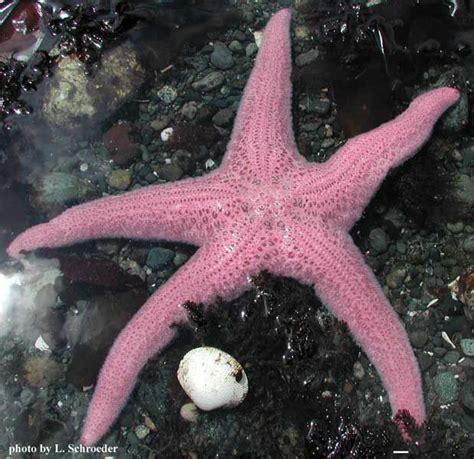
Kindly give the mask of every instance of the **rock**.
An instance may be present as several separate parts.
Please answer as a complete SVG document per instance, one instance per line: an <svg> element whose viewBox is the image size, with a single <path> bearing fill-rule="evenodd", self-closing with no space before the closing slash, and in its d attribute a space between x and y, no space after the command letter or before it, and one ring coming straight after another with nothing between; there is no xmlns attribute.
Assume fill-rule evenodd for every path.
<svg viewBox="0 0 474 459"><path fill-rule="evenodd" d="M135 159L140 153L139 147L132 139L133 128L129 123L125 122L121 123L119 122L112 127L104 134L103 139L104 144L110 154L113 161L119 165L127 165Z"/></svg>
<svg viewBox="0 0 474 459"><path fill-rule="evenodd" d="M250 58L255 56L257 53L259 48L258 47L256 43L251 43L246 46L245 51L246 56Z"/></svg>
<svg viewBox="0 0 474 459"><path fill-rule="evenodd" d="M400 288L403 284L404 279L405 279L407 272L405 269L401 268L393 268L386 277L386 284L387 284L389 288L394 289Z"/></svg>
<svg viewBox="0 0 474 459"><path fill-rule="evenodd" d="M142 440L147 437L150 432L150 429L146 426L142 424L140 425L138 425L135 429L135 433L138 439L141 440Z"/></svg>
<svg viewBox="0 0 474 459"><path fill-rule="evenodd" d="M233 110L229 108L225 108L220 110L214 115L212 119L213 123L219 126L223 127L231 125L232 122L234 117L234 110Z"/></svg>
<svg viewBox="0 0 474 459"><path fill-rule="evenodd" d="M423 372L430 368L433 364L435 360L433 356L428 354L424 352L423 352L417 355L417 357L421 371Z"/></svg>
<svg viewBox="0 0 474 459"><path fill-rule="evenodd" d="M354 376L356 379L361 380L364 378L365 374L365 370L361 362L357 361L356 361L353 366L353 372Z"/></svg>
<svg viewBox="0 0 474 459"><path fill-rule="evenodd" d="M225 79L224 75L220 72L216 71L210 73L199 80L192 83L192 88L197 91L201 91L208 92L218 88L224 83Z"/></svg>
<svg viewBox="0 0 474 459"><path fill-rule="evenodd" d="M427 258L429 254L425 249L422 241L417 239L418 240L410 241L407 248L407 254L406 252L408 262L415 265L424 263Z"/></svg>
<svg viewBox="0 0 474 459"><path fill-rule="evenodd" d="M189 256L185 254L181 253L176 253L176 254L173 260L173 264L177 267L179 267L183 265L189 258Z"/></svg>
<svg viewBox="0 0 474 459"><path fill-rule="evenodd" d="M474 145L471 145L462 150L462 167L474 167Z"/></svg>
<svg viewBox="0 0 474 459"><path fill-rule="evenodd" d="M107 178L107 182L110 187L120 190L126 190L130 186L131 182L131 174L129 170L113 170Z"/></svg>
<svg viewBox="0 0 474 459"><path fill-rule="evenodd" d="M459 198L468 208L472 208L474 205L474 176L470 177L469 175L461 174L458 178L457 182L458 188L456 193Z"/></svg>
<svg viewBox="0 0 474 459"><path fill-rule="evenodd" d="M474 356L474 339L468 338L466 338L461 340L461 347L464 354L471 357Z"/></svg>
<svg viewBox="0 0 474 459"><path fill-rule="evenodd" d="M215 42L213 48L214 48L210 58L211 63L217 68L221 70L227 70L233 67L234 63L234 59L232 53L224 43L220 42Z"/></svg>
<svg viewBox="0 0 474 459"><path fill-rule="evenodd" d="M461 405L471 411L474 411L474 379L470 379L464 383L460 391L460 401Z"/></svg>
<svg viewBox="0 0 474 459"><path fill-rule="evenodd" d="M166 115L159 115L155 120L151 121L150 126L150 127L156 131L161 131L167 127L169 125L170 121L170 117Z"/></svg>
<svg viewBox="0 0 474 459"><path fill-rule="evenodd" d="M311 94L307 94L300 105L301 109L309 113L313 113L319 116L323 116L328 114L331 107L331 103L329 99L325 98L320 98Z"/></svg>
<svg viewBox="0 0 474 459"><path fill-rule="evenodd" d="M176 99L178 95L178 94L175 88L171 87L172 86L164 85L157 93L157 95L161 101L162 100L166 105L169 105L173 103Z"/></svg>
<svg viewBox="0 0 474 459"><path fill-rule="evenodd" d="M295 62L298 67L301 67L309 64L315 61L319 56L319 51L316 49L312 49L307 52L299 55L295 58Z"/></svg>
<svg viewBox="0 0 474 459"><path fill-rule="evenodd" d="M240 54L244 52L244 49L242 45L239 41L235 40L234 40L229 44L229 48L233 53Z"/></svg>
<svg viewBox="0 0 474 459"><path fill-rule="evenodd" d="M382 228L376 228L371 230L369 236L369 242L372 249L378 253L384 253L388 248L388 236Z"/></svg>
<svg viewBox="0 0 474 459"><path fill-rule="evenodd" d="M474 234L471 234L464 239L462 246L463 250L468 253L474 253Z"/></svg>
<svg viewBox="0 0 474 459"><path fill-rule="evenodd" d="M153 269L160 269L165 267L175 258L175 254L172 250L160 247L156 247L151 249L148 253L146 264Z"/></svg>
<svg viewBox="0 0 474 459"><path fill-rule="evenodd" d="M445 363L450 364L455 364L459 361L460 357L460 353L454 350L450 351L449 351L444 355L443 360Z"/></svg>
<svg viewBox="0 0 474 459"><path fill-rule="evenodd" d="M462 222L459 222L455 223L449 223L447 224L447 228L451 233L456 234L461 233L464 229L464 225Z"/></svg>
<svg viewBox="0 0 474 459"><path fill-rule="evenodd" d="M303 25L297 25L294 30L295 30L295 35L298 40L307 40L310 35L310 30L307 26Z"/></svg>
<svg viewBox="0 0 474 459"><path fill-rule="evenodd" d="M35 194L34 202L42 211L48 211L55 208L85 200L93 196L96 191L92 184L71 174L60 172L53 172L43 176L38 184L34 184Z"/></svg>
<svg viewBox="0 0 474 459"><path fill-rule="evenodd" d="M171 159L172 163L177 165L181 168L183 172L187 174L191 174L195 171L196 167L196 163L192 154L187 151L183 150L178 150L173 154Z"/></svg>
<svg viewBox="0 0 474 459"><path fill-rule="evenodd" d="M73 56L68 56L60 59L53 76L45 81L45 93L42 111L49 124L60 128L73 136L81 135L83 141L84 135L92 135L99 129L101 122L108 118L128 100L133 97L144 81L145 72L139 61L137 52L131 44L125 42L105 53L98 69L91 77L86 71L86 66Z"/></svg>
<svg viewBox="0 0 474 459"><path fill-rule="evenodd" d="M157 167L156 171L161 179L165 180L168 182L172 182L178 180L182 177L184 172L179 165L171 163L172 164L167 164Z"/></svg>
<svg viewBox="0 0 474 459"><path fill-rule="evenodd" d="M30 385L36 387L48 386L54 383L61 378L63 374L63 370L62 366L49 356L35 356L27 359L24 364L23 367L24 376Z"/></svg>
<svg viewBox="0 0 474 459"><path fill-rule="evenodd" d="M240 30L236 29L233 33L233 38L241 42L246 40L246 34Z"/></svg>
<svg viewBox="0 0 474 459"><path fill-rule="evenodd" d="M20 400L23 406L25 406L25 407L29 405L33 402L35 398L35 394L29 388L25 387L26 388L23 388L20 394Z"/></svg>
<svg viewBox="0 0 474 459"><path fill-rule="evenodd" d="M402 211L396 208L390 208L386 213L384 217L384 219L391 223L396 229L400 229L404 226L406 222L406 218Z"/></svg>
<svg viewBox="0 0 474 459"><path fill-rule="evenodd" d="M197 102L193 101L192 101L185 103L181 109L181 113L186 119L190 120L194 119L198 110Z"/></svg>
<svg viewBox="0 0 474 459"><path fill-rule="evenodd" d="M425 346L428 341L428 337L429 339L428 333L424 330L416 330L409 334L410 340L410 341L414 347L421 348Z"/></svg>
<svg viewBox="0 0 474 459"><path fill-rule="evenodd" d="M443 405L451 403L457 400L458 395L459 391L458 384L457 380L451 372L443 372L436 375L433 380L435 392L437 393L439 399L439 403Z"/></svg>
<svg viewBox="0 0 474 459"><path fill-rule="evenodd" d="M126 289L132 287L139 287L142 283L140 277L134 276L120 268L114 261L106 258L88 258L64 255L59 257L62 271L66 280L71 284L75 283L91 285L111 289Z"/></svg>

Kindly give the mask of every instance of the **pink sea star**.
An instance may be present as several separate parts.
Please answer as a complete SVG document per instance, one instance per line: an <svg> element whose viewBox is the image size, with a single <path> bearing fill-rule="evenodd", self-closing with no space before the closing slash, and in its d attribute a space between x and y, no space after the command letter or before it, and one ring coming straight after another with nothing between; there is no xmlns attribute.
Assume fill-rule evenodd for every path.
<svg viewBox="0 0 474 459"><path fill-rule="evenodd" d="M293 277L305 284L314 284L315 292L338 318L347 323L355 340L359 343L377 369L387 390L394 415L405 408L419 424L426 420L419 368L403 327L348 233L389 171L413 155L428 138L435 123L445 110L457 101L459 92L451 88L436 89L417 97L403 114L374 130L350 140L324 164L310 164L298 153L292 129L290 77L291 69L290 10L284 9L276 14L267 25L262 45L241 102L230 143L220 168L204 177L189 179L171 184L151 186L119 196L107 197L69 209L49 222L33 227L17 237L7 250L11 256L41 247L58 247L94 238L119 237L184 241L200 247L193 257L165 284L156 291L117 338L102 368L81 437L82 444L93 445L106 433L125 403L144 364L176 335L172 324L186 321L185 302L209 304L219 297L229 300L251 287L247 279L265 269L276 275Z"/></svg>

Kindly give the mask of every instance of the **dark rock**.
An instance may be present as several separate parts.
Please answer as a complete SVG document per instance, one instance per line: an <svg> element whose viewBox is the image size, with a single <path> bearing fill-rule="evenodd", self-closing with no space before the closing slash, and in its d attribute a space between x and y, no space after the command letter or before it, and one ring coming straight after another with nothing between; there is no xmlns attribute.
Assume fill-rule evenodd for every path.
<svg viewBox="0 0 474 459"><path fill-rule="evenodd" d="M312 49L307 52L303 54L298 55L295 59L295 62L298 67L301 67L309 64L315 61L319 56L319 51L316 49Z"/></svg>
<svg viewBox="0 0 474 459"><path fill-rule="evenodd" d="M225 79L224 75L220 72L216 71L210 73L192 84L192 88L197 91L201 91L208 92L218 88L224 83Z"/></svg>
<svg viewBox="0 0 474 459"><path fill-rule="evenodd" d="M185 173L189 175L193 173L196 167L196 163L194 159L192 154L187 151L183 150L177 150L172 156L172 163L177 164L183 171Z"/></svg>
<svg viewBox="0 0 474 459"><path fill-rule="evenodd" d="M410 333L409 338L410 336L410 341L414 347L421 348L425 346L428 341L429 337L428 333L424 330L415 330L414 332Z"/></svg>
<svg viewBox="0 0 474 459"><path fill-rule="evenodd" d="M457 400L459 389L457 380L451 372L443 372L436 375L433 380L435 392L437 393L439 400L440 405L451 403Z"/></svg>
<svg viewBox="0 0 474 459"><path fill-rule="evenodd" d="M140 150L138 144L135 143L132 138L133 128L129 123L118 123L111 128L104 134L103 141L105 146L109 152L113 161L119 165L127 165L140 154Z"/></svg>
<svg viewBox="0 0 474 459"><path fill-rule="evenodd" d="M155 269L160 269L165 267L174 259L175 253L171 250L165 248L159 247L155 247L150 250L148 254L146 263L150 268Z"/></svg>
<svg viewBox="0 0 474 459"><path fill-rule="evenodd" d="M156 171L161 179L171 182L178 180L183 176L183 171L179 165L171 163L172 164L166 164L157 168Z"/></svg>
<svg viewBox="0 0 474 459"><path fill-rule="evenodd" d="M474 412L474 379L469 379L471 380L466 381L461 388L460 393L460 404L471 412Z"/></svg>
<svg viewBox="0 0 474 459"><path fill-rule="evenodd" d="M371 230L369 236L370 247L377 253L384 253L388 248L388 236L382 228L376 228Z"/></svg>
<svg viewBox="0 0 474 459"><path fill-rule="evenodd" d="M190 120L194 119L198 110L197 102L193 101L188 101L190 102L185 103L181 109L181 113L186 119Z"/></svg>
<svg viewBox="0 0 474 459"><path fill-rule="evenodd" d="M462 246L463 250L468 253L474 253L474 234L471 234L464 239Z"/></svg>
<svg viewBox="0 0 474 459"><path fill-rule="evenodd" d="M242 45L239 41L235 40L233 40L229 45L229 49L234 53L238 54L242 54L244 51L244 49Z"/></svg>
<svg viewBox="0 0 474 459"><path fill-rule="evenodd" d="M400 288L403 284L403 280L405 279L407 272L405 269L401 268L393 268L386 277L386 283L389 287L393 289Z"/></svg>
<svg viewBox="0 0 474 459"><path fill-rule="evenodd" d="M130 274L120 268L117 264L110 260L99 258L83 258L71 256L59 256L62 272L67 280L74 283L82 283L106 288L119 289L123 289L141 285L142 281L138 276Z"/></svg>
<svg viewBox="0 0 474 459"><path fill-rule="evenodd" d="M227 70L234 66L234 61L232 53L224 43L220 42L216 42L214 45L214 49L210 57L211 63L217 68L221 70Z"/></svg>
<svg viewBox="0 0 474 459"><path fill-rule="evenodd" d="M71 174L60 172L53 172L43 176L38 182L33 185L35 194L34 198L34 202L37 207L43 211L48 211L57 209L67 205L89 199L96 193L94 186L88 182L77 177Z"/></svg>
<svg viewBox="0 0 474 459"><path fill-rule="evenodd" d="M250 58L255 56L258 52L258 47L256 43L251 43L246 46L245 51L246 56Z"/></svg>
<svg viewBox="0 0 474 459"><path fill-rule="evenodd" d="M220 110L214 115L212 119L213 123L217 125L218 126L225 127L231 125L232 122L234 117L234 110L233 110L229 108L225 108Z"/></svg>

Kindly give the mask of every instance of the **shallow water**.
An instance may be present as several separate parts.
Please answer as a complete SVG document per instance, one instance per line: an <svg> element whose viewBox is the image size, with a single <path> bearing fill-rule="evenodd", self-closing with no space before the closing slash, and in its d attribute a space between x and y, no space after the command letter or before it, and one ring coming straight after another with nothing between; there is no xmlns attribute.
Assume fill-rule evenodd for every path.
<svg viewBox="0 0 474 459"><path fill-rule="evenodd" d="M144 187L207 174L220 165L232 128L235 114L258 48L259 33L275 11L292 3L294 126L299 151L310 161L325 161L348 139L396 116L420 90L453 83L462 90L461 102L439 122L429 142L416 157L390 175L351 233L407 330L423 374L428 427L418 444L406 445L391 424L387 396L376 371L342 325L329 314L310 289L288 279L257 278L251 291L232 303L218 304L206 314L190 311L192 323L168 349L148 363L117 422L99 444L110 448L98 456L137 457L430 457L443 450L442 457L472 457L474 453L474 340L472 333L474 273L474 139L471 116L474 63L470 48L474 41L470 2L423 2L415 8L411 2L384 2L367 10L355 2L340 2L339 9L330 2L304 1L227 2L183 2L179 8L168 2L136 2L125 16L123 2L100 2L101 13L75 11L73 1L66 15L62 3L45 2L40 15L21 16L34 2L10 3L1 16L0 52L4 58L0 150L0 456L91 457L79 449L79 437L98 372L116 336L146 299L191 257L196 248L185 244L117 239L88 242L58 249L38 250L14 261L5 254L6 246L24 229L54 217L75 204ZM189 400L174 377L180 360L187 351L202 344L218 347L238 358L249 376L249 396L239 408L200 413L196 423L188 423L180 415L180 409ZM9 61L12 51L25 62L26 71ZM36 41L49 54L31 54ZM6 28L15 19L16 36Z"/></svg>

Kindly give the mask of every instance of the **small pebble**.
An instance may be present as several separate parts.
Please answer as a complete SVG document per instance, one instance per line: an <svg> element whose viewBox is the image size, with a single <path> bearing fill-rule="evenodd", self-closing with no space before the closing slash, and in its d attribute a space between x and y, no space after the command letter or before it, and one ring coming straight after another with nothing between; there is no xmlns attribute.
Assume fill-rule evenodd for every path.
<svg viewBox="0 0 474 459"><path fill-rule="evenodd" d="M221 70L228 70L234 66L234 59L232 53L229 49L224 43L220 42L216 42L214 45L214 49L210 57L211 63L217 68Z"/></svg>
<svg viewBox="0 0 474 459"><path fill-rule="evenodd" d="M428 333L424 330L416 330L409 334L410 340L410 341L414 347L420 348L424 347L426 343L427 343L429 338Z"/></svg>
<svg viewBox="0 0 474 459"><path fill-rule="evenodd" d="M258 51L258 47L256 43L251 43L246 46L245 51L246 56L250 58L256 55Z"/></svg>
<svg viewBox="0 0 474 459"><path fill-rule="evenodd" d="M221 87L225 80L224 75L220 72L216 71L210 73L199 80L192 83L192 88L197 91L202 91L207 92Z"/></svg>
<svg viewBox="0 0 474 459"><path fill-rule="evenodd" d="M158 269L166 267L173 259L175 257L175 253L171 250L164 248L160 247L156 247L151 249L148 253L146 265L153 269Z"/></svg>
<svg viewBox="0 0 474 459"><path fill-rule="evenodd" d="M183 419L188 422L193 423L197 422L199 415L198 409L194 403L187 403L182 406L180 410L180 414Z"/></svg>
<svg viewBox="0 0 474 459"><path fill-rule="evenodd" d="M316 60L319 56L319 51L316 49L312 49L307 52L299 55L295 58L295 64L299 67L301 67L309 64Z"/></svg>
<svg viewBox="0 0 474 459"><path fill-rule="evenodd" d="M150 430L147 426L140 424L142 425L138 425L135 429L135 433L138 439L142 440L147 437L150 432Z"/></svg>
<svg viewBox="0 0 474 459"><path fill-rule="evenodd" d="M130 186L131 182L131 174L129 170L124 170L113 170L107 178L107 182L110 187L119 190L126 190Z"/></svg>
<svg viewBox="0 0 474 459"><path fill-rule="evenodd" d="M157 94L160 99L166 104L168 105L174 102L176 99L178 95L176 89L170 86L166 85L159 90Z"/></svg>
<svg viewBox="0 0 474 459"><path fill-rule="evenodd" d="M474 356L474 339L470 338L466 338L461 340L461 347L464 354L471 357Z"/></svg>
<svg viewBox="0 0 474 459"><path fill-rule="evenodd" d="M358 361L354 363L353 368L353 373L355 378L359 380L361 380L364 378L365 374L365 370L361 362Z"/></svg>
<svg viewBox="0 0 474 459"><path fill-rule="evenodd" d="M470 234L463 242L463 244L462 246L464 251L468 253L474 253L474 234Z"/></svg>
<svg viewBox="0 0 474 459"><path fill-rule="evenodd" d="M388 236L382 228L376 228L371 230L369 236L370 247L375 251L379 253L384 253L388 248Z"/></svg>
<svg viewBox="0 0 474 459"><path fill-rule="evenodd" d="M434 384L434 388L439 398L439 403L443 405L451 403L457 400L459 389L457 380L451 372L443 372L436 375L433 380Z"/></svg>

